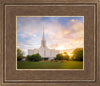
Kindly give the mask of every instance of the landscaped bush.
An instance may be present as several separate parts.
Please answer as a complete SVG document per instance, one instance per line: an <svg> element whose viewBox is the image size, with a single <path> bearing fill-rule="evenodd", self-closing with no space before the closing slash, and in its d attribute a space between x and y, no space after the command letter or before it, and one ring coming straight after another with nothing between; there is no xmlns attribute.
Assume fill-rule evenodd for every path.
<svg viewBox="0 0 100 86"><path fill-rule="evenodd" d="M68 56L67 52L63 52L65 53L57 54L55 60L69 60L69 54Z"/></svg>
<svg viewBox="0 0 100 86"><path fill-rule="evenodd" d="M54 58L53 60L52 58L51 62L55 62Z"/></svg>
<svg viewBox="0 0 100 86"><path fill-rule="evenodd" d="M33 61L33 59L32 55L27 55L26 60L29 61Z"/></svg>
<svg viewBox="0 0 100 86"><path fill-rule="evenodd" d="M39 53L31 55L29 55L27 56L26 60L29 61L36 61L37 62L42 60L42 59Z"/></svg>

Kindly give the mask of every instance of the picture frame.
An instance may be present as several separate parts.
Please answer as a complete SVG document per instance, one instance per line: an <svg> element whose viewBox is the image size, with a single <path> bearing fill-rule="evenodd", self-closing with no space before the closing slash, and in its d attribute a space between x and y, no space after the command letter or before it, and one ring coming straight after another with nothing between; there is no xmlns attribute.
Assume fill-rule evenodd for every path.
<svg viewBox="0 0 100 86"><path fill-rule="evenodd" d="M100 62L99 64L100 58L99 49L100 37L99 33L100 25L100 19L99 21L100 15L100 0L76 0L78 1L72 0L55 0L57 1L49 0L37 0L39 1L33 0L1 0L0 3L0 41L1 39L0 46L0 85L3 86L14 86L12 85L19 86L29 86L27 85L34 86L62 86L81 86L99 86L100 84ZM84 16L84 70L26 70L20 71L22 70L16 70L16 16L34 16L32 15L37 16L66 16L64 15L71 16Z"/></svg>

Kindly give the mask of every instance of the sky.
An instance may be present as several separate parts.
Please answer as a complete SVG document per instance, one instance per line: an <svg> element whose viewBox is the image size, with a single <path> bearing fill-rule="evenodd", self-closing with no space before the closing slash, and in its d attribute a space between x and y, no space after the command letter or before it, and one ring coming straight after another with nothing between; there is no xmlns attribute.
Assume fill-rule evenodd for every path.
<svg viewBox="0 0 100 86"><path fill-rule="evenodd" d="M28 49L39 49L39 48L41 44L42 35L43 31L43 27L44 25L44 29L46 44L49 47L47 48L61 50L65 49L70 50L70 49L72 50L76 48L81 48L79 47L83 48L84 46L84 18L83 16L77 17L79 16L71 17L73 16L59 17L30 17L26 16L28 17L17 17L17 48L19 48L23 50L25 55L29 54L28 53Z"/></svg>

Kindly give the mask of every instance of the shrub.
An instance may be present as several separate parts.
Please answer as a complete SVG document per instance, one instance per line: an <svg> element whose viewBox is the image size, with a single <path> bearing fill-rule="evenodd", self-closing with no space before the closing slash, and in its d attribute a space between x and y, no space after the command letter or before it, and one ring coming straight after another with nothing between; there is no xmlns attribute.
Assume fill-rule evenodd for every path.
<svg viewBox="0 0 100 86"><path fill-rule="evenodd" d="M27 55L26 60L29 61L33 61L33 59L32 55Z"/></svg>
<svg viewBox="0 0 100 86"><path fill-rule="evenodd" d="M42 60L42 59L39 53L31 55L29 55L27 57L27 61L37 61L35 62L40 61Z"/></svg>
<svg viewBox="0 0 100 86"><path fill-rule="evenodd" d="M77 48L71 53L73 54L72 59L75 60L79 61L83 61L83 48Z"/></svg>
<svg viewBox="0 0 100 86"><path fill-rule="evenodd" d="M55 60L62 60L62 54L57 54Z"/></svg>
<svg viewBox="0 0 100 86"><path fill-rule="evenodd" d="M57 54L55 60L69 60L69 54L68 56L67 52L63 52L65 53Z"/></svg>

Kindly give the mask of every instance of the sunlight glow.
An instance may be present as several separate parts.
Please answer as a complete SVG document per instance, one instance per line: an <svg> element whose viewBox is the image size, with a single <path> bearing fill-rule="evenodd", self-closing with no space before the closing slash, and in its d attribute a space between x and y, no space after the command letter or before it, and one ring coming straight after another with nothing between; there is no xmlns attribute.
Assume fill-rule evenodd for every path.
<svg viewBox="0 0 100 86"><path fill-rule="evenodd" d="M67 55L71 56L74 55L70 53Z"/></svg>
<svg viewBox="0 0 100 86"><path fill-rule="evenodd" d="M70 60L72 58L73 54L69 53L68 53Z"/></svg>
<svg viewBox="0 0 100 86"><path fill-rule="evenodd" d="M62 53L63 56L67 55L63 53Z"/></svg>
<svg viewBox="0 0 100 86"><path fill-rule="evenodd" d="M57 46L59 47L55 49L62 50L67 49L63 46Z"/></svg>

